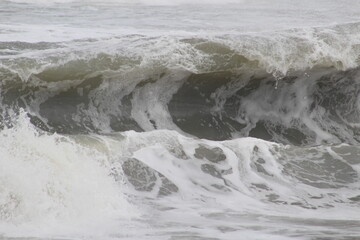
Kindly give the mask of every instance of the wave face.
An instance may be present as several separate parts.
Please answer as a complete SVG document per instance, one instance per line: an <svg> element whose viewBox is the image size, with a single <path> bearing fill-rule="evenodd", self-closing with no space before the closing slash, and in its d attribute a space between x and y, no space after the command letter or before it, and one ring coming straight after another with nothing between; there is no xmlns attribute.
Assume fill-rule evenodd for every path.
<svg viewBox="0 0 360 240"><path fill-rule="evenodd" d="M0 1L0 238L69 239L269 239L356 239L360 230L360 217L353 213L359 211L360 147L360 33L359 4L354 1L303 1L295 9L290 1L228 1L222 2L181 0L170 3L166 1L67 1Z"/></svg>
<svg viewBox="0 0 360 240"><path fill-rule="evenodd" d="M8 123L7 119L13 114L21 109L26 109L34 125L46 131L67 134L90 133L106 133L131 130L146 131L161 129L175 130L189 135L212 140L223 140L249 136L285 144L308 145L327 143L341 143L356 144L359 140L359 115L358 100L359 90L356 45L345 46L351 48L354 56L347 54L336 58L330 55L341 52L336 42L330 47L334 52L324 56L326 49L320 49L312 63L307 60L309 53L300 53L298 47L315 43L305 43L291 38L291 46L283 47L284 51L291 49L284 56L295 59L286 61L265 48L269 43L267 38L261 47L233 49L229 42L226 46L222 39L210 40L195 38L187 39L179 38L166 39L159 37L152 39L140 36L125 36L125 39L106 40L121 46L117 53L98 52L90 53L86 52L89 48L104 44L103 41L72 43L73 44L89 45L69 56L67 45L51 43L43 43L33 44L21 42L11 42L3 43L4 48L20 51L30 50L36 52L27 56L8 55L3 59L1 90L1 99L3 126ZM141 57L133 42L142 41L147 42ZM259 41L255 36L241 36L235 41L242 42ZM251 57L247 52L258 54L259 61ZM172 42L165 50L158 49L160 45L165 45ZM50 50L51 55L39 55ZM350 25L351 30L357 26Z"/></svg>

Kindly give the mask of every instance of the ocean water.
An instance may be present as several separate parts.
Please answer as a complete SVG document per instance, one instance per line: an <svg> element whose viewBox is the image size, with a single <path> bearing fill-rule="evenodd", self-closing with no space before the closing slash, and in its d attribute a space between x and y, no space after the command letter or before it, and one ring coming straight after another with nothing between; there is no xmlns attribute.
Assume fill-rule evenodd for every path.
<svg viewBox="0 0 360 240"><path fill-rule="evenodd" d="M356 0L272 0L41 0L0 0L0 240L96 239L243 240L282 239L317 240L360 240L360 2Z"/></svg>

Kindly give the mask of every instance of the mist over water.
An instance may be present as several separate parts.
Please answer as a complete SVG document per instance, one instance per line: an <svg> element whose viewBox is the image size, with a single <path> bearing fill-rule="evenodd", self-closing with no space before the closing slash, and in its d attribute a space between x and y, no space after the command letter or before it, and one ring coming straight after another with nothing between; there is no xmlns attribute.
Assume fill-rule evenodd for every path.
<svg viewBox="0 0 360 240"><path fill-rule="evenodd" d="M0 239L309 239L359 239L360 219L358 215L360 200L360 99L360 6L358 1L307 0L295 3L288 0L264 1L170 0L110 0L104 1L86 0L0 0Z"/></svg>

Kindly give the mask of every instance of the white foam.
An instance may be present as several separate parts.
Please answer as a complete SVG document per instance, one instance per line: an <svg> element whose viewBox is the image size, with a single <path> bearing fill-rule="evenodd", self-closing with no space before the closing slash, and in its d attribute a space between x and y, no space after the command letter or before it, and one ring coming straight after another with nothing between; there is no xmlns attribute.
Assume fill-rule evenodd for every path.
<svg viewBox="0 0 360 240"><path fill-rule="evenodd" d="M338 216L343 209L351 209L351 203L337 204L338 198L346 198L352 196L356 186L349 184L347 188L340 189L332 188L330 191L334 193L328 195L330 189L324 188L315 188L296 179L302 175L298 173L288 174L285 169L291 161L312 161L313 151L319 156L326 155L329 150L325 147L316 148L297 156L298 149L280 145L253 138L244 138L220 142L187 138L174 131L161 130L143 133L138 133L131 131L123 134L123 139L117 142L113 142L111 149L120 150L124 156L135 158L162 174L178 186L182 199L191 202L197 199L210 202L215 198L219 206L245 212L260 213L292 215L293 207L290 203L301 203L306 207L311 205L322 208L328 204L334 204L334 211ZM205 146L209 149L220 148L226 157L223 162L214 163L204 158L195 157L195 150L200 146ZM218 172L229 172L219 178L204 170L203 164L213 165ZM271 195L277 195L279 205L273 209L263 202ZM297 211L307 217L312 213L305 207ZM319 217L336 216L330 212L323 211ZM262 190L254 188L254 184L264 185ZM262 160L262 170L254 166ZM224 186L223 191L217 189L214 185ZM323 196L320 200L312 197L319 195ZM247 203L238 207L237 202ZM343 181L334 179L335 183Z"/></svg>
<svg viewBox="0 0 360 240"><path fill-rule="evenodd" d="M248 236L270 236L279 235L277 231L285 228L292 233L305 228L302 224L284 224L290 219L305 221L332 219L339 221L359 221L359 217L352 214L355 208L347 198L352 197L358 188L355 183L344 188L315 188L298 181L293 175L284 173L284 165L296 157L301 161L310 161L314 150L318 156L327 153L327 147L318 147L301 155L296 155L297 149L252 138L245 138L221 142L202 140L185 137L175 131L161 130L143 133L129 132L107 136L96 135L67 137L55 134L47 134L37 130L30 124L23 112L15 127L0 132L0 223L0 232L7 236L64 237L70 238L87 237L107 238L113 236L141 239L146 236L150 239L158 239L158 236L181 234L208 237L212 234L218 234L224 239L234 239L245 226L259 226L259 220L262 229L248 232ZM122 176L113 177L114 171L124 160L131 158L135 158L163 175L178 187L179 191L170 197L158 198L154 195L133 191L141 200L137 209L143 212L140 216L124 195L123 183L118 181ZM225 157L222 161L216 163L196 155L196 149L203 145L208 149L220 148ZM203 167L212 165L222 176L218 177ZM320 207L316 209L299 208L296 204L301 204ZM125 220L135 216L139 217L140 221L130 222ZM272 203L267 199L274 195L280 201ZM319 229L313 229L306 225L307 231L318 233ZM263 170L256 169L255 163L262 163ZM230 232L218 230L226 227L233 228ZM347 157L336 153L331 152L336 158ZM332 203L331 209L323 208ZM194 229L188 229L190 222ZM341 229L343 234L349 229ZM326 224L321 228L326 229Z"/></svg>
<svg viewBox="0 0 360 240"><path fill-rule="evenodd" d="M110 174L111 168L108 156L96 150L85 147L67 137L54 134L39 133L30 123L23 113L14 128L2 130L0 134L0 224L0 230L3 234L20 236L24 234L41 235L54 235L58 234L65 236L70 233L84 234L88 233L97 234L103 231L100 226L104 227L117 219L128 219L135 216L135 210L128 202L126 197L122 192L123 182L116 182ZM94 225L100 228L93 229Z"/></svg>

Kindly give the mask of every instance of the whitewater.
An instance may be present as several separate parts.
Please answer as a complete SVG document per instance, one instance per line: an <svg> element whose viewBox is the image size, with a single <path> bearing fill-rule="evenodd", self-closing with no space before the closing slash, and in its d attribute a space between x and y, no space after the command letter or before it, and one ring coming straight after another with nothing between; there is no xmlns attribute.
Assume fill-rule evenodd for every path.
<svg viewBox="0 0 360 240"><path fill-rule="evenodd" d="M102 239L240 240L245 239L360 240L360 3L356 0L305 0L297 2L289 0L68 0L0 0L0 239L30 240L57 239Z"/></svg>

